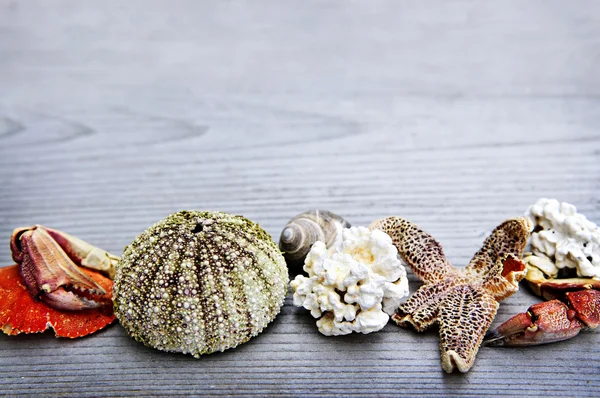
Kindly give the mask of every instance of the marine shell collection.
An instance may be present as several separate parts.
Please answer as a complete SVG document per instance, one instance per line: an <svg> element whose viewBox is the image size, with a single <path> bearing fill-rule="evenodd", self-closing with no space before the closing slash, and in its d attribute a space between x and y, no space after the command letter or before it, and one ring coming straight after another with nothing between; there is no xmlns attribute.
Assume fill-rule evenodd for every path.
<svg viewBox="0 0 600 398"><path fill-rule="evenodd" d="M469 371L501 300L516 292L520 278L532 279L521 257L533 226L539 224L533 231L532 247L545 266L576 268L579 274L593 279L566 279L561 282L595 306L572 302L565 309L565 316L575 311L583 323L570 329L568 339L585 327L594 328L597 324L586 320L600 320L600 290L598 286L598 227L576 213L572 205L542 198L524 217L507 220L495 228L466 268L454 268L446 258L439 242L409 221L395 216L374 222L369 228L352 226L340 216L325 210L311 210L293 217L282 230L279 247L259 225L241 216L209 211L180 211L151 226L126 247L121 259L65 233L40 226L17 229L11 240L11 249L17 266L0 268L0 329L9 334L41 332L52 326L60 337L81 337L99 330L117 318L132 338L158 350L190 354L195 357L236 347L260 333L279 314L288 290L288 267L303 265L308 277L300 275L291 283L295 305L310 309L322 333L329 335L376 332L387 324L389 314L397 324L422 331L437 323L439 327L442 366L445 371ZM530 328L529 312L511 319L491 334L505 340L525 327L529 332L527 344L553 341L553 335L562 331L561 320L548 331L549 321L539 315L537 321L547 329ZM408 294L406 274L397 255L424 284L402 304L399 300ZM96 290L103 291L107 305L97 310L89 299ZM561 303L553 301L534 305L540 314L557 315L551 310ZM84 283L88 279L77 267L103 286L97 289ZM54 308L58 296L61 306Z"/></svg>
<svg viewBox="0 0 600 398"><path fill-rule="evenodd" d="M188 353L196 357L238 346L262 331L278 314L286 296L288 279L285 261L272 239L261 227L244 217L217 212L181 211L170 216L147 229L125 249L114 282L114 305L115 313L121 324L134 339L154 348L165 351Z"/></svg>

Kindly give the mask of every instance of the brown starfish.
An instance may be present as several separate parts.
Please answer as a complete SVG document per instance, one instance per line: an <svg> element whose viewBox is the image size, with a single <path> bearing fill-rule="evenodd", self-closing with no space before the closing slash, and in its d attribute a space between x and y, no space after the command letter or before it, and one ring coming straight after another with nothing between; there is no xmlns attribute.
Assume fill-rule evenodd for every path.
<svg viewBox="0 0 600 398"><path fill-rule="evenodd" d="M495 317L499 302L518 290L518 282L525 276L525 266L520 260L532 227L531 222L525 218L510 219L499 225L485 241L482 248L476 253L466 268L459 269L452 266L446 257L440 244L430 235L419 229L417 225L398 217L390 217L374 222L369 228L378 229L390 235L402 258L424 284L405 302L399 308L392 318L398 325L405 326L410 325L418 331L423 331L438 322L439 330L442 368L450 374L455 368L462 372L467 372L472 366L479 347L486 332Z"/></svg>

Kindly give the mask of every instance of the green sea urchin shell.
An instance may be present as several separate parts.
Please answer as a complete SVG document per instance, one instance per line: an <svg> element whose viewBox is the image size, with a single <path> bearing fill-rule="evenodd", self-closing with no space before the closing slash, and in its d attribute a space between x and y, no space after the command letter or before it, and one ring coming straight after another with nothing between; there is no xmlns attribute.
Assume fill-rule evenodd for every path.
<svg viewBox="0 0 600 398"><path fill-rule="evenodd" d="M182 211L173 214L147 229L127 247L117 268L113 296L115 313L121 324L135 340L160 350L193 354L194 357L238 346L259 333L273 320L280 310L287 292L288 275L285 260L270 236L257 224L241 216L217 212Z"/></svg>

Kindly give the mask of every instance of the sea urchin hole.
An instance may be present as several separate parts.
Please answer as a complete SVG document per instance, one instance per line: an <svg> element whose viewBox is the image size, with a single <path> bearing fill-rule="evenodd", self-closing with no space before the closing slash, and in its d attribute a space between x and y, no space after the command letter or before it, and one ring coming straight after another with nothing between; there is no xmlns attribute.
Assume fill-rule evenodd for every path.
<svg viewBox="0 0 600 398"><path fill-rule="evenodd" d="M197 223L192 231L192 233L199 233L203 231L204 225L201 223Z"/></svg>

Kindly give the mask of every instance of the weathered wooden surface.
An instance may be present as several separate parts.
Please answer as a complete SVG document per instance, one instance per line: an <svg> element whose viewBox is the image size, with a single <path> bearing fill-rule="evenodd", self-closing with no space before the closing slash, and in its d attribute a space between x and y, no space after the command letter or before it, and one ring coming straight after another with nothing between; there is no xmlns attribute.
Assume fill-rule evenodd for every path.
<svg viewBox="0 0 600 398"><path fill-rule="evenodd" d="M7 242L13 227L38 223L62 229L118 254L144 228L174 211L186 208L215 209L242 214L262 224L276 239L288 218L310 207L328 208L363 226L381 216L397 214L413 220L442 241L452 262L465 265L488 231L505 218L520 214L539 197L554 197L574 203L586 216L600 223L600 22L600 3L593 1L506 1L500 2L384 1L230 1L216 2L178 1L33 1L25 2L0 0L0 240L0 264L11 264ZM467 374L445 375L440 367L436 332L421 334L388 325L381 333L335 338L320 336L308 312L292 307L289 297L283 310L266 332L239 348L199 359L154 351L130 340L118 324L92 337L73 341L57 340L50 334L0 338L0 393L11 395L296 395L441 395L598 396L600 392L600 335L587 332L568 342L529 349L481 349L475 367ZM525 289L502 303L497 321L504 320L537 300Z"/></svg>

